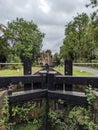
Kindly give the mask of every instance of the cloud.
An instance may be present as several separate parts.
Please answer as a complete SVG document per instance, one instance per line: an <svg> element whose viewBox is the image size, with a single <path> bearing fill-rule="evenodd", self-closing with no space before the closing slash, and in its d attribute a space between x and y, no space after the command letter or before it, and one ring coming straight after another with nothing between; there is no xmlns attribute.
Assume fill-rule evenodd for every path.
<svg viewBox="0 0 98 130"><path fill-rule="evenodd" d="M39 0L39 7L43 12L47 14L50 10L50 8L45 0Z"/></svg>
<svg viewBox="0 0 98 130"><path fill-rule="evenodd" d="M44 26L44 25L40 27L43 32L46 32L46 35L43 42L44 43L43 50L51 49L53 52L54 53L59 51L59 48L62 43L62 41L64 38L64 26L58 25L58 28L57 25L48 25Z"/></svg>
<svg viewBox="0 0 98 130"><path fill-rule="evenodd" d="M46 0L48 1L50 6L51 6L51 8L54 12L58 12L63 13L65 12L69 14L69 13L73 12L76 8L77 6L80 2L76 0L73 2L70 0L62 0L56 1L58 0L51 0L53 1Z"/></svg>
<svg viewBox="0 0 98 130"><path fill-rule="evenodd" d="M88 13L88 14L93 10L85 8L85 4L90 1L88 0L73 0L75 1L69 0L0 0L0 10L1 14L0 19L0 23L4 24L6 25L8 21L10 21L15 20L17 17L21 18L21 17L27 20L32 20L37 24L41 31L45 33L46 35L44 40L43 41L43 50L51 49L53 53L58 52L60 47L63 43L64 36L65 24L71 20L72 20L73 16L76 16L77 12L78 12L82 13L83 11Z"/></svg>

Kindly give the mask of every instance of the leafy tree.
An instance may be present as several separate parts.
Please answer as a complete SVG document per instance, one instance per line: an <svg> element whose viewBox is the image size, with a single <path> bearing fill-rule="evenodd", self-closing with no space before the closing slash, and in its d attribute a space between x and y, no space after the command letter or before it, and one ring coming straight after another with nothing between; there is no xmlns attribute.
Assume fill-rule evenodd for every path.
<svg viewBox="0 0 98 130"><path fill-rule="evenodd" d="M90 0L90 3L85 6L87 7L92 6L93 8L97 6L98 6L98 1L96 0Z"/></svg>
<svg viewBox="0 0 98 130"><path fill-rule="evenodd" d="M98 43L98 18L97 11L95 11L91 14L90 18L91 16L91 27L93 39L96 44ZM97 46L98 48L98 45Z"/></svg>
<svg viewBox="0 0 98 130"><path fill-rule="evenodd" d="M73 33L75 29L72 22L70 22L66 25L65 34L65 38L63 42L63 45L60 49L60 53L63 58L66 58L70 56L72 59L74 57L75 53L74 49L74 45L76 44L74 40L76 39L74 39L75 37L74 38L75 33Z"/></svg>
<svg viewBox="0 0 98 130"><path fill-rule="evenodd" d="M98 9L96 8L96 12L95 10L91 15L91 27L93 39L94 43L95 42L97 49L98 47ZM94 8L97 7L98 5L98 0L88 0L91 2L87 5L86 6L86 7L90 7L90 5L93 9Z"/></svg>
<svg viewBox="0 0 98 130"><path fill-rule="evenodd" d="M51 50L50 51L49 49L44 52L51 54L52 53Z"/></svg>
<svg viewBox="0 0 98 130"><path fill-rule="evenodd" d="M22 18L16 18L18 19L11 21L13 22L8 23L8 26L4 32L4 37L7 38L7 41L11 47L13 55L15 55L19 56L22 61L25 58L29 58L35 60L33 59L37 57L37 56L40 51L40 49L42 45L42 41L43 35L38 28L38 26L37 25L32 22L34 21L27 21Z"/></svg>
<svg viewBox="0 0 98 130"><path fill-rule="evenodd" d="M53 61L55 65L60 65L60 62L61 58L59 54L57 53L55 53L53 57Z"/></svg>
<svg viewBox="0 0 98 130"><path fill-rule="evenodd" d="M70 57L76 61L80 60L79 61L83 59L84 60L90 60L92 55L92 51L95 47L95 44L92 37L92 32L89 22L90 24L90 20L88 16L86 15L88 14L83 13L82 14L78 14L78 16L74 17L73 21L69 22L66 26L65 33L65 38L63 44L63 45L60 50L60 52L63 58Z"/></svg>
<svg viewBox="0 0 98 130"><path fill-rule="evenodd" d="M5 30L5 26L1 24L0 27L0 34L1 32L0 37L0 62L6 62L10 49L8 44L7 44L6 40L3 35L3 31Z"/></svg>

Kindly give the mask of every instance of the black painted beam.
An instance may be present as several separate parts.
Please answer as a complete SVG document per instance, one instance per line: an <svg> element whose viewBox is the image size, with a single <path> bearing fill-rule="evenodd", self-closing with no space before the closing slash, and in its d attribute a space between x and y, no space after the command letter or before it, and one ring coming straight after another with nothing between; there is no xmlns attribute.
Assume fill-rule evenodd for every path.
<svg viewBox="0 0 98 130"><path fill-rule="evenodd" d="M56 76L55 79L55 83L64 83L69 84L82 85L92 85L94 87L98 88L98 77L94 77L96 76L92 77L88 76L90 77L84 76L86 77L82 76L84 77L80 76Z"/></svg>
<svg viewBox="0 0 98 130"><path fill-rule="evenodd" d="M23 102L32 100L40 98L45 98L47 95L47 90L31 90L27 91L17 92L12 95L9 96L9 103L11 104L22 103Z"/></svg>
<svg viewBox="0 0 98 130"><path fill-rule="evenodd" d="M51 99L63 99L65 103L70 105L71 104L76 105L87 106L88 105L87 100L85 94L85 93L78 92L66 91L65 92L61 91L50 91L49 89L48 94L48 98Z"/></svg>
<svg viewBox="0 0 98 130"><path fill-rule="evenodd" d="M88 77L84 76L86 77L82 76L84 77L78 76L56 76L54 79L54 83L63 83L81 85L89 85L89 84L93 85L98 86L98 77ZM0 75L0 88L2 87L3 89L4 85L15 84L20 83L18 82L26 83L39 82L43 82L43 79L45 82L46 78L47 77L44 77L36 75L37 76L33 75L34 76L30 75L25 75L27 76L7 76L1 77Z"/></svg>
<svg viewBox="0 0 98 130"><path fill-rule="evenodd" d="M7 76L1 77L0 75L0 89L6 87L11 84L18 84L20 82L24 84L26 83L30 83L41 82L45 82L46 78L36 75L37 76L33 75L27 75L23 76Z"/></svg>
<svg viewBox="0 0 98 130"><path fill-rule="evenodd" d="M14 104L23 102L32 100L40 98L46 98L48 95L48 99L63 99L67 104L71 104L78 105L87 106L87 102L86 98L85 93L78 92L66 91L65 92L61 91L52 91L45 89L43 90L34 90L19 92L14 93L14 94L9 96L9 102L10 104Z"/></svg>

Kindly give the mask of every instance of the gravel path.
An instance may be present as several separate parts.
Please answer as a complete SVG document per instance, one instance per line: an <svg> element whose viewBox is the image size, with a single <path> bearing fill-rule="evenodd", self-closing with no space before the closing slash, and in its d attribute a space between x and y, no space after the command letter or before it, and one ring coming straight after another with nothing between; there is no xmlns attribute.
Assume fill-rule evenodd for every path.
<svg viewBox="0 0 98 130"><path fill-rule="evenodd" d="M89 67L75 66L73 67L79 69L82 71L90 72L91 73L95 74L95 76L98 76L98 69L94 69Z"/></svg>

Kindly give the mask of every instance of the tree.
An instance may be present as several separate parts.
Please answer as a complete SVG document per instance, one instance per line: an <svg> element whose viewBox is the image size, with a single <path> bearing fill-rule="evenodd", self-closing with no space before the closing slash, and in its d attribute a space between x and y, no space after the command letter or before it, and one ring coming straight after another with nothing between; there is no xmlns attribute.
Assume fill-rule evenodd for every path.
<svg viewBox="0 0 98 130"><path fill-rule="evenodd" d="M36 59L37 56L40 51L42 45L42 41L43 35L38 28L38 26L37 25L32 22L34 21L27 21L22 18L16 18L18 19L11 21L13 22L9 22L7 27L5 31L4 29L4 36L7 40L8 43L11 47L13 55L19 56L22 61L23 61L24 58L34 59L32 60Z"/></svg>
<svg viewBox="0 0 98 130"><path fill-rule="evenodd" d="M44 51L47 53L52 54L51 50L47 49L49 50Z"/></svg>
<svg viewBox="0 0 98 130"><path fill-rule="evenodd" d="M90 17L91 17L91 26L93 38L94 41L97 45L97 47L98 49L98 44L96 43L98 43L98 9L95 9L97 10L93 12ZM90 7L94 8L98 6L98 0L90 0L90 4L87 5L87 7L92 6Z"/></svg>
<svg viewBox="0 0 98 130"><path fill-rule="evenodd" d="M3 35L3 31L6 29L4 25L1 24L0 27L0 62L6 62L7 60L10 49L8 44L7 44L6 40Z"/></svg>
<svg viewBox="0 0 98 130"><path fill-rule="evenodd" d="M75 29L73 25L73 22L72 21L70 22L66 25L65 34L65 38L63 42L63 45L60 49L60 53L61 55L64 59L70 57L73 59L73 58L75 55L74 47L76 43L75 42L75 38L74 40L75 36L74 38L75 33L72 33L76 31L74 31Z"/></svg>
<svg viewBox="0 0 98 130"><path fill-rule="evenodd" d="M78 16L74 17L73 21L69 22L66 26L65 33L65 38L63 44L63 45L60 50L60 52L63 58L70 57L76 61L80 61L81 59L86 60L90 60L91 54L92 56L92 51L95 47L95 45L92 38L91 34L92 34L89 22L90 22L89 17L88 18L87 14L83 13L82 14L78 14Z"/></svg>
<svg viewBox="0 0 98 130"><path fill-rule="evenodd" d="M87 7L92 6L93 8L97 6L98 6L98 1L96 0L90 0L90 3L85 6Z"/></svg>
<svg viewBox="0 0 98 130"><path fill-rule="evenodd" d="M60 65L60 62L61 58L59 54L57 53L55 53L53 57L53 61L55 65Z"/></svg>
<svg viewBox="0 0 98 130"><path fill-rule="evenodd" d="M93 39L96 44L98 43L98 18L97 11L95 11L91 14L90 18L91 16L91 26ZM98 45L97 46L98 48Z"/></svg>

